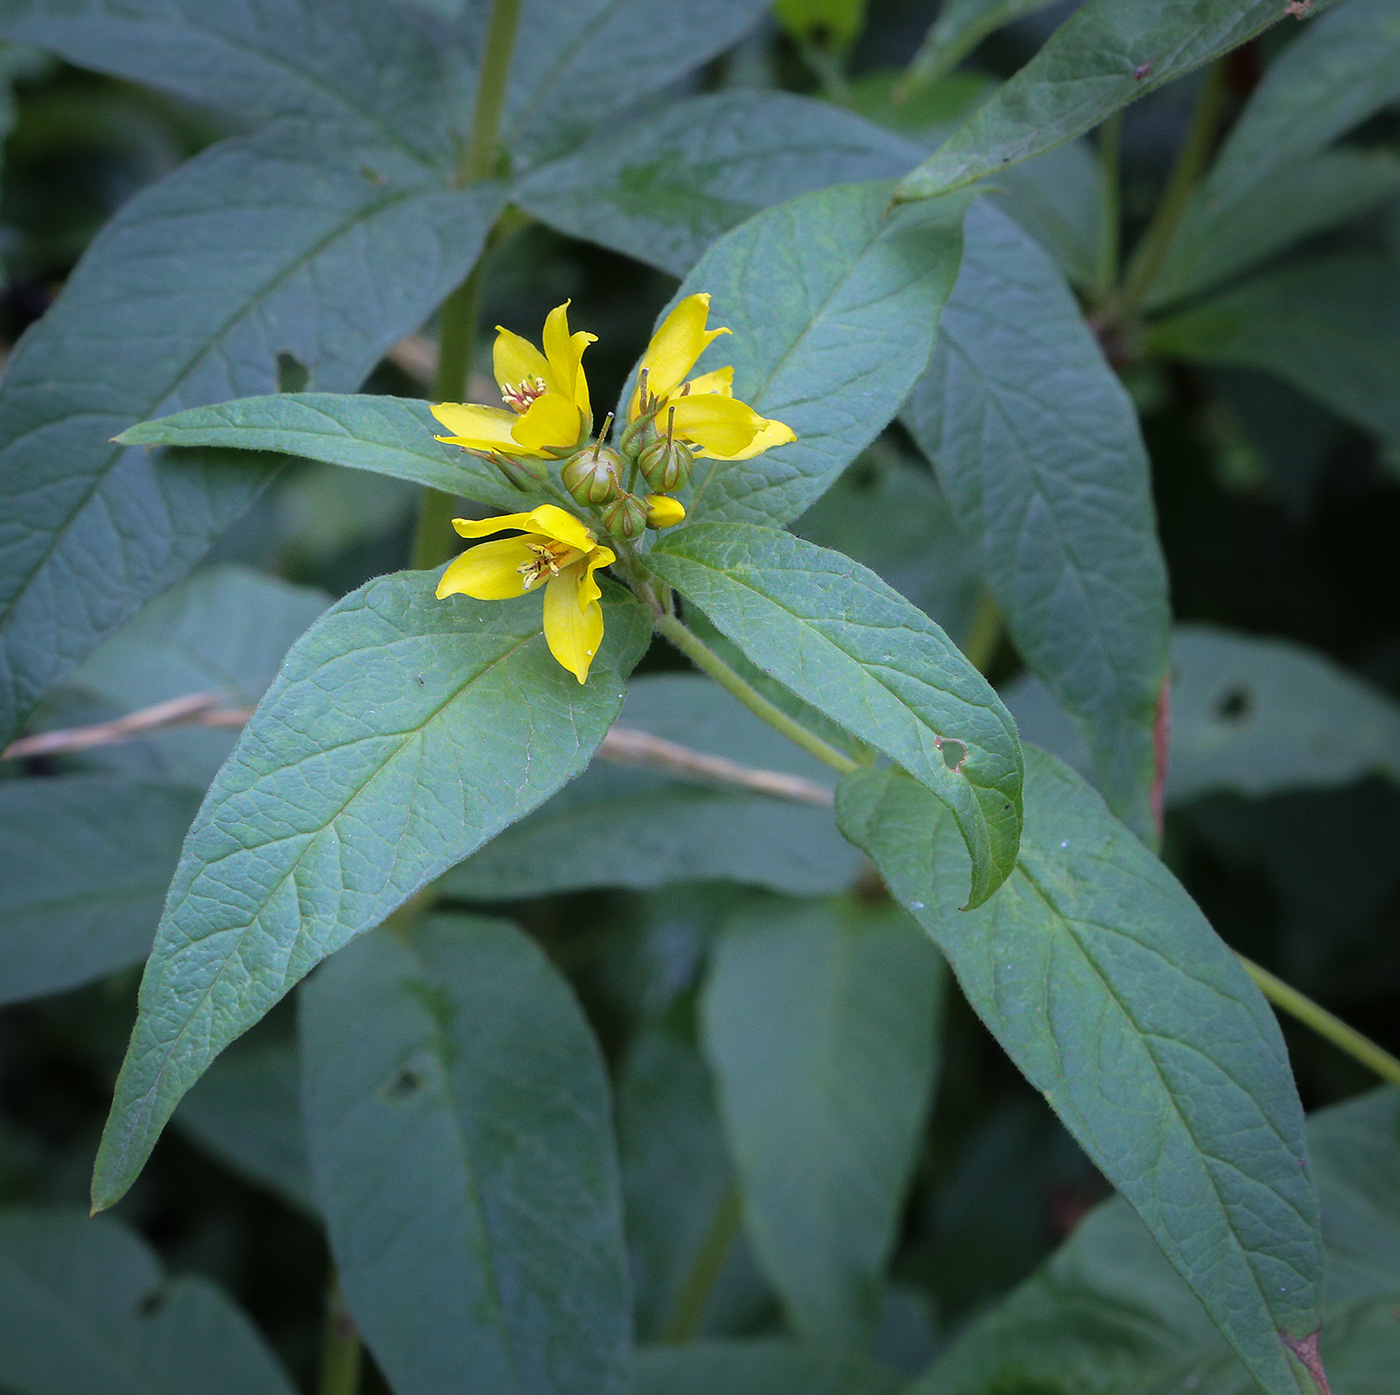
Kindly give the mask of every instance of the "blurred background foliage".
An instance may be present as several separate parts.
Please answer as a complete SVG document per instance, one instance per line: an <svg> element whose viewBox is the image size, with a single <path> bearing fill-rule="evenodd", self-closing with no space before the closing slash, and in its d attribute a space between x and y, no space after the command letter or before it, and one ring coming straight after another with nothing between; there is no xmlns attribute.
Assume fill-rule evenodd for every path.
<svg viewBox="0 0 1400 1395"><path fill-rule="evenodd" d="M1387 447L1278 378L1251 369L1198 367L1126 352L1119 365L1144 422L1176 618L1305 644L1400 699L1400 447ZM603 890L476 905L507 912L534 934L577 987L615 1072L634 1262L649 1275L637 1317L642 1337L673 1336L677 1310L693 1331L737 1335L777 1329L780 1310L740 1241L721 1247L719 1276L701 1311L687 1312L664 1234L688 1234L696 1246L731 1181L714 1105L697 1046L696 980L718 920L751 893L718 884L651 891ZM1307 991L1394 1052L1400 1045L1400 788L1373 775L1337 786L1257 797L1218 791L1172 804L1164 856L1228 943ZM955 993L942 1006L942 1069L882 1313L879 1354L912 1374L970 1317L1034 1270L1108 1188ZM291 1060L292 1009L285 1004L218 1063L181 1111L122 1210L176 1271L205 1272L231 1291L305 1386L315 1370L328 1268L323 1242L304 1205ZM130 83L93 75L35 51L0 51L0 119L8 125L0 186L3 348L44 313L89 239L129 196L231 129L221 118ZM976 44L960 66L900 106L889 95L938 13L934 0L871 0L868 6L778 4L775 18L696 77L689 91L771 86L825 97L932 144L998 80L1017 70L1070 7L1061 4L1021 16ZM134 1011L136 966L87 987L0 1011L0 1201L84 1203L89 1169ZM965 642L977 621L978 575L929 467L895 425L795 529L871 565ZM405 562L413 523L414 489L375 475L298 463L219 544L207 567L244 566L333 597ZM574 323L600 335L588 361L595 401L613 401L676 282L662 273L532 224L491 253L482 322L527 329L567 297ZM1128 244L1151 214L1188 121L1198 78L1186 78L1128 108L1122 126L1123 211ZM1358 1064L1284 1021L1300 1089L1309 1110L1343 1099L1373 1084ZM1391 196L1281 254L1283 267L1327 250L1400 254L1400 197ZM1226 101L1237 109L1291 29L1281 25L1229 58ZM426 343L410 340L376 371L367 390L424 395ZM1347 145L1400 154L1400 116L1391 111L1348 135ZM231 1136L221 1122L242 1091L259 1101L265 1136ZM683 1194L666 1180L679 1161L647 1150L662 1111L692 1183ZM990 661L996 683L1015 683L1019 659L1004 639ZM121 761L174 759L153 742L122 748ZM659 645L645 667L681 666ZM267 1122L282 1091L284 1135Z"/></svg>

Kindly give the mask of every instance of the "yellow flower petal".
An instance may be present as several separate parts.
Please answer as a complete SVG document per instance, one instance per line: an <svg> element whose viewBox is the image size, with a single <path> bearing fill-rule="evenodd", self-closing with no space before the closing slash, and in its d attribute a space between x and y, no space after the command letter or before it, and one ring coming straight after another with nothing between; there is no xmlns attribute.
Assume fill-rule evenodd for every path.
<svg viewBox="0 0 1400 1395"><path fill-rule="evenodd" d="M453 527L461 537L478 538L511 529L517 529L563 543L583 553L590 553L597 547L595 535L579 520L556 505L544 504L530 511L504 515L482 520L453 519Z"/></svg>
<svg viewBox="0 0 1400 1395"><path fill-rule="evenodd" d="M584 609L590 604L600 600L602 593L594 575L597 569L608 566L616 560L616 555L607 546L598 546L586 560L585 568L579 587L579 601L580 609Z"/></svg>
<svg viewBox="0 0 1400 1395"><path fill-rule="evenodd" d="M524 414L515 418L512 433L515 444L531 453L544 453L547 448L567 448L577 444L583 432L583 424L578 407L567 397L558 392L550 392L534 400Z"/></svg>
<svg viewBox="0 0 1400 1395"><path fill-rule="evenodd" d="M540 455L541 451L522 445L511 433L521 418L511 411L472 404L442 403L430 406L433 416L454 434L447 436L439 436L434 439L468 449L482 451L503 450L526 455Z"/></svg>
<svg viewBox="0 0 1400 1395"><path fill-rule="evenodd" d="M740 400L711 393L673 399L666 408L666 420L669 425L671 408L675 410L674 431L676 438L696 443L707 450L724 458L734 458L737 453L747 448L766 425L765 419Z"/></svg>
<svg viewBox="0 0 1400 1395"><path fill-rule="evenodd" d="M665 397L679 387L706 347L717 337L731 332L726 328L705 329L710 301L709 293L700 293L685 298L674 307L652 337L641 363L648 373L647 388L652 396Z"/></svg>
<svg viewBox="0 0 1400 1395"><path fill-rule="evenodd" d="M479 600L505 600L525 594L525 575L518 569L536 559L526 537L516 537L483 543L464 552L448 565L436 589L437 598L442 598L454 594L463 594Z"/></svg>
<svg viewBox="0 0 1400 1395"><path fill-rule="evenodd" d="M493 370L497 383L502 389L513 388L532 379L542 379L548 391L563 391L563 386L554 377L550 364L544 355L529 341L501 326L497 326L497 338L493 347Z"/></svg>
<svg viewBox="0 0 1400 1395"><path fill-rule="evenodd" d="M736 460L750 459L768 450L797 439L796 434L790 427L779 421L771 419L761 419L764 425L747 446L736 452L727 454L715 449L705 449L697 452L697 457Z"/></svg>
<svg viewBox="0 0 1400 1395"><path fill-rule="evenodd" d="M567 313L570 302L566 301L551 311L546 320L543 333L544 347L556 388L586 415L591 412L587 383L581 364L582 353L590 343L596 342L596 336L582 331L570 334Z"/></svg>
<svg viewBox="0 0 1400 1395"><path fill-rule="evenodd" d="M591 420L591 402L586 374L581 361L583 352L588 345L597 341L597 336L582 330L572 334L570 341L578 366L576 372L573 395L575 403L586 420Z"/></svg>
<svg viewBox="0 0 1400 1395"><path fill-rule="evenodd" d="M597 598L601 593L591 574L597 563L589 558L588 563L576 562L548 581L544 593L543 624L545 638L551 653L560 664L574 675L580 684L586 682L591 664L602 642L604 627L602 611ZM597 595L586 595L586 589Z"/></svg>
<svg viewBox="0 0 1400 1395"><path fill-rule="evenodd" d="M686 515L686 511L680 501L669 496L660 494L650 494L645 497L648 507L647 524L654 529L663 529L672 527L680 523Z"/></svg>
<svg viewBox="0 0 1400 1395"><path fill-rule="evenodd" d="M733 377L734 371L732 366L726 366L698 376L688 381L689 395L696 395L709 393L718 394L728 397L733 397Z"/></svg>

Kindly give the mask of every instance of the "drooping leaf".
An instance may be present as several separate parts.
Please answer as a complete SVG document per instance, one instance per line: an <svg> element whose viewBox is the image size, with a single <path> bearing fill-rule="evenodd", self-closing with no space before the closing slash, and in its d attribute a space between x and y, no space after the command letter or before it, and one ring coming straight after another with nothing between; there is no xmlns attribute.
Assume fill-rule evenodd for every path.
<svg viewBox="0 0 1400 1395"><path fill-rule="evenodd" d="M184 575L222 529L243 511L269 477L265 458L214 454L178 459L113 445L109 439L132 423L179 407L277 389L278 354L293 354L324 388L354 390L385 350L420 323L474 262L501 198L499 188L451 191L421 165L360 129L288 121L217 145L130 201L92 244L53 308L22 337L0 385L0 492L10 524L0 543L0 738L7 741L36 700L144 603Z"/></svg>
<svg viewBox="0 0 1400 1395"><path fill-rule="evenodd" d="M972 857L970 904L982 903L1012 870L1019 838L1021 759L1012 721L990 687L933 622L872 573L847 558L785 533L748 524L708 524L682 529L663 539L648 555L648 564L696 606L758 666L799 696L904 767L951 810Z"/></svg>
<svg viewBox="0 0 1400 1395"><path fill-rule="evenodd" d="M1055 0L949 0L941 8L901 82L902 89L912 91L932 83L950 71L992 33L1012 21L1048 7Z"/></svg>
<svg viewBox="0 0 1400 1395"><path fill-rule="evenodd" d="M1099 798L1058 760L1031 749L1027 758L1026 825L1018 867L988 906L961 914L955 909L966 862L950 822L927 792L901 772L857 771L837 791L842 829L874 858L893 894L939 942L972 1006L1096 1164L1124 1196L1260 1385L1272 1395L1313 1394L1285 1343L1306 1340L1320 1328L1322 1263L1317 1200L1308 1166L1301 1111L1278 1026L1262 996L1165 867L1108 814Z"/></svg>
<svg viewBox="0 0 1400 1395"><path fill-rule="evenodd" d="M859 868L859 856L837 832L832 811L735 788L596 760L587 772L535 813L505 831L445 877L439 885L442 894L478 900L510 899L584 887L619 886L643 890L683 881L727 880L801 895L837 891L851 884ZM633 680L618 724L743 766L792 774L834 789L833 773L753 716L707 677L658 673Z"/></svg>
<svg viewBox="0 0 1400 1395"><path fill-rule="evenodd" d="M405 934L375 933L334 959L308 985L301 998L306 1127L315 1182L348 1307L398 1395L493 1395L506 1389L526 1395L619 1395L626 1389L630 1350L629 1297L609 1093L601 1053L568 986L532 941L506 922L440 915Z"/></svg>
<svg viewBox="0 0 1400 1395"><path fill-rule="evenodd" d="M1258 368L1277 374L1352 423L1391 442L1400 442L1400 266L1390 257L1359 253L1328 256L1262 275L1159 322L1148 331L1147 344L1153 352L1194 361Z"/></svg>
<svg viewBox="0 0 1400 1395"><path fill-rule="evenodd" d="M1250 1395L1258 1389L1127 1206L1117 1199L1097 1208L1042 1270L971 1327L914 1387L918 1395L980 1395L990 1388L1073 1390L1091 1395L1134 1395L1146 1389L1189 1389L1201 1395ZM1400 1362L1400 1321L1394 1309L1400 1289L1400 1127L1394 1091L1377 1091L1310 1117L1307 1130L1321 1201L1328 1262L1327 1313L1321 1348L1335 1390L1384 1392Z"/></svg>
<svg viewBox="0 0 1400 1395"><path fill-rule="evenodd" d="M475 500L513 512L529 506L496 468L478 457L434 439L447 430L433 418L425 401L374 394L300 393L250 397L186 411L128 428L119 439L129 445L212 446L229 449L278 452L385 475Z"/></svg>
<svg viewBox="0 0 1400 1395"><path fill-rule="evenodd" d="M46 726L68 726L110 719L188 694L217 693L226 708L252 707L271 683L289 647L331 603L330 595L236 566L220 566L201 570L150 604L85 660L39 710ZM188 726L157 733L143 740L93 748L77 757L85 765L201 788L207 786L235 743L234 730Z"/></svg>
<svg viewBox="0 0 1400 1395"><path fill-rule="evenodd" d="M1239 200L1277 172L1294 167L1400 96L1400 14L1388 0L1350 0L1305 29L1272 63L1240 115L1203 186L1207 200Z"/></svg>
<svg viewBox="0 0 1400 1395"><path fill-rule="evenodd" d="M0 1003L12 1002L72 988L140 961L148 952L182 841L198 806L198 791L117 776L74 775L0 781L0 960Z"/></svg>
<svg viewBox="0 0 1400 1395"><path fill-rule="evenodd" d="M1148 308L1158 308L1206 291L1306 237L1353 218L1400 189L1400 159L1384 151L1363 152L1339 148L1292 164L1238 194L1223 196L1203 187L1193 196L1161 273L1147 299Z"/></svg>
<svg viewBox="0 0 1400 1395"><path fill-rule="evenodd" d="M763 208L828 185L899 177L919 159L918 147L848 111L817 100L779 91L734 91L699 96L668 106L651 119L601 133L574 154L535 168L518 184L514 198L526 211L570 235L589 239L682 277L717 238Z"/></svg>
<svg viewBox="0 0 1400 1395"><path fill-rule="evenodd" d="M951 288L961 251L962 201L948 200L885 216L890 186L884 182L818 190L756 215L717 242L683 282L676 298L704 291L712 295L709 324L731 328L702 355L697 372L732 363L734 393L764 415L791 425L799 439L747 461L701 461L681 497L695 521L725 518L782 525L802 513L890 420L927 363L944 302Z"/></svg>
<svg viewBox="0 0 1400 1395"><path fill-rule="evenodd" d="M635 1384L636 1395L750 1395L895 1395L902 1388L898 1377L887 1368L851 1352L820 1345L802 1345L774 1340L752 1341L704 1341L685 1345L644 1348L638 1353Z"/></svg>
<svg viewBox="0 0 1400 1395"><path fill-rule="evenodd" d="M528 597L510 604L433 599L435 574L411 571L371 581L332 608L293 649L212 787L187 840L142 987L140 1010L95 1171L94 1203L108 1206L131 1184L175 1104L222 1047L254 1023L323 957L379 923L417 890L547 797L584 767L622 705L622 680L644 646L648 630L639 606L611 585L605 598L607 636L588 683L581 685L549 656L540 629L539 601Z"/></svg>
<svg viewBox="0 0 1400 1395"><path fill-rule="evenodd" d="M55 1208L0 1211L0 1386L19 1395L179 1395L294 1395L295 1389L251 1323L212 1283L194 1276L166 1279L156 1256L136 1234L110 1218L91 1220L77 1211Z"/></svg>
<svg viewBox="0 0 1400 1395"><path fill-rule="evenodd" d="M202 1148L243 1175L299 1209L315 1214L300 1101L300 1066L296 1048L292 1042L248 1040L220 1056L179 1104L173 1122Z"/></svg>
<svg viewBox="0 0 1400 1395"><path fill-rule="evenodd" d="M1084 133L1127 104L1249 40L1285 15L1287 6L1275 0L1086 0L1031 60L897 188L896 201L914 201L946 193L1029 158ZM1320 0L1309 13L1327 8L1330 0Z"/></svg>
<svg viewBox="0 0 1400 1395"><path fill-rule="evenodd" d="M706 1052L716 1072L720 1105L742 1181L746 1223L761 1262L799 1331L811 1339L864 1346L873 1339L882 1278L928 1109L936 1066L935 1045L941 990L941 960L917 929L897 908L868 912L853 902L780 901L764 897L737 914L724 929L703 1000Z"/></svg>
<svg viewBox="0 0 1400 1395"><path fill-rule="evenodd" d="M199 0L5 0L0 7L0 37L51 49L76 64L160 88L222 111L243 122L294 116L367 124L378 141L396 145L416 159L450 167L455 128L468 108L452 77L449 52L409 12L371 0L285 0L275 5L209 3Z"/></svg>
<svg viewBox="0 0 1400 1395"><path fill-rule="evenodd" d="M912 394L901 418L931 460L966 535L980 548L985 577L1020 653L1074 718L1092 747L1096 777L1115 813L1150 837L1156 705L1166 669L1169 622L1165 565L1158 545L1148 463L1133 407L1050 259L999 211L978 203L969 211L967 248L931 367Z"/></svg>

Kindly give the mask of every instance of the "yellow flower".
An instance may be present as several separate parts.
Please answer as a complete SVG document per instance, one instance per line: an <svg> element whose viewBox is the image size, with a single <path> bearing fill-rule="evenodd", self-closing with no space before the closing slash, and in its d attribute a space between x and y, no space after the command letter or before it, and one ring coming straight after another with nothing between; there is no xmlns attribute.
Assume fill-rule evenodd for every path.
<svg viewBox="0 0 1400 1395"><path fill-rule="evenodd" d="M659 435L672 428L675 438L700 446L697 456L733 460L747 459L797 438L786 424L760 416L753 408L732 396L733 367L724 367L686 381L686 377L708 345L728 328L706 329L710 299L706 292L688 296L676 305L653 336L639 366L638 383L629 408L629 419L634 421L647 409L660 405L654 421ZM641 402L641 373L646 373L647 405Z"/></svg>
<svg viewBox="0 0 1400 1395"><path fill-rule="evenodd" d="M557 506L546 504L529 511L478 521L454 518L452 527L464 538L479 538L507 530L520 530L520 535L481 544L459 555L446 569L435 592L438 598L460 593L479 600L503 600L523 595L544 581L543 630L553 657L583 684L603 638L604 624L595 570L616 561L614 552L598 543L593 533L579 520Z"/></svg>
<svg viewBox="0 0 1400 1395"><path fill-rule="evenodd" d="M444 402L430 407L433 414L452 434L435 439L476 451L542 457L577 446L591 430L591 411L587 381L581 362L583 351L597 336L584 332L569 333L566 302L549 313L543 331L544 353L527 340L499 326L493 353L493 370L506 408Z"/></svg>
<svg viewBox="0 0 1400 1395"><path fill-rule="evenodd" d="M647 508L646 522L649 527L660 530L672 527L680 523L686 515L685 507L678 500L667 495L653 493L645 497Z"/></svg>

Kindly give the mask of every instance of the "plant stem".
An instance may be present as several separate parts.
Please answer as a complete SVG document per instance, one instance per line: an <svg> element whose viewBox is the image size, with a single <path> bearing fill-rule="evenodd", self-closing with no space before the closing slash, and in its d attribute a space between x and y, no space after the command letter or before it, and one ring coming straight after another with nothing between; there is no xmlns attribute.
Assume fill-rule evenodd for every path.
<svg viewBox="0 0 1400 1395"><path fill-rule="evenodd" d="M361 1345L358 1332L344 1304L338 1281L333 1278L327 1296L318 1395L359 1395L361 1369Z"/></svg>
<svg viewBox="0 0 1400 1395"><path fill-rule="evenodd" d="M1100 189L1098 253L1093 295L1095 305L1104 305L1110 298L1120 273L1121 249L1121 112L1115 112L1102 123L1099 132Z"/></svg>
<svg viewBox="0 0 1400 1395"><path fill-rule="evenodd" d="M672 643L758 717L814 757L843 774L848 774L860 768L859 763L827 742L785 713L760 693L673 615L660 615L655 622L655 628Z"/></svg>
<svg viewBox="0 0 1400 1395"><path fill-rule="evenodd" d="M458 167L456 183L460 187L489 178L496 172L498 139L522 0L494 0L478 81L470 135ZM440 311L438 356L432 395L436 402L464 402L476 340L484 250L475 267L445 301ZM454 503L453 496L425 487L421 490L410 564L415 569L432 569L447 560L454 546L450 525Z"/></svg>
<svg viewBox="0 0 1400 1395"><path fill-rule="evenodd" d="M1241 963L1270 1002L1310 1028L1319 1035L1390 1083L1400 1085L1400 1060L1297 990L1265 969L1241 955Z"/></svg>
<svg viewBox="0 0 1400 1395"><path fill-rule="evenodd" d="M1225 91L1223 60L1217 60L1207 71L1197 98L1186 136L1160 202L1131 262L1119 299L1118 315L1124 317L1135 314L1163 267L1192 192L1211 154Z"/></svg>
<svg viewBox="0 0 1400 1395"><path fill-rule="evenodd" d="M686 1342L698 1335L707 1301L727 1257L741 1220L742 1211L741 1198L737 1187L731 1187L721 1202L692 1265L676 1303L675 1313L664 1333L663 1340L676 1343Z"/></svg>
<svg viewBox="0 0 1400 1395"><path fill-rule="evenodd" d="M968 636L963 648L964 656L977 670L985 675L996 654L1002 636L1003 626L1002 617L990 589L983 585Z"/></svg>

